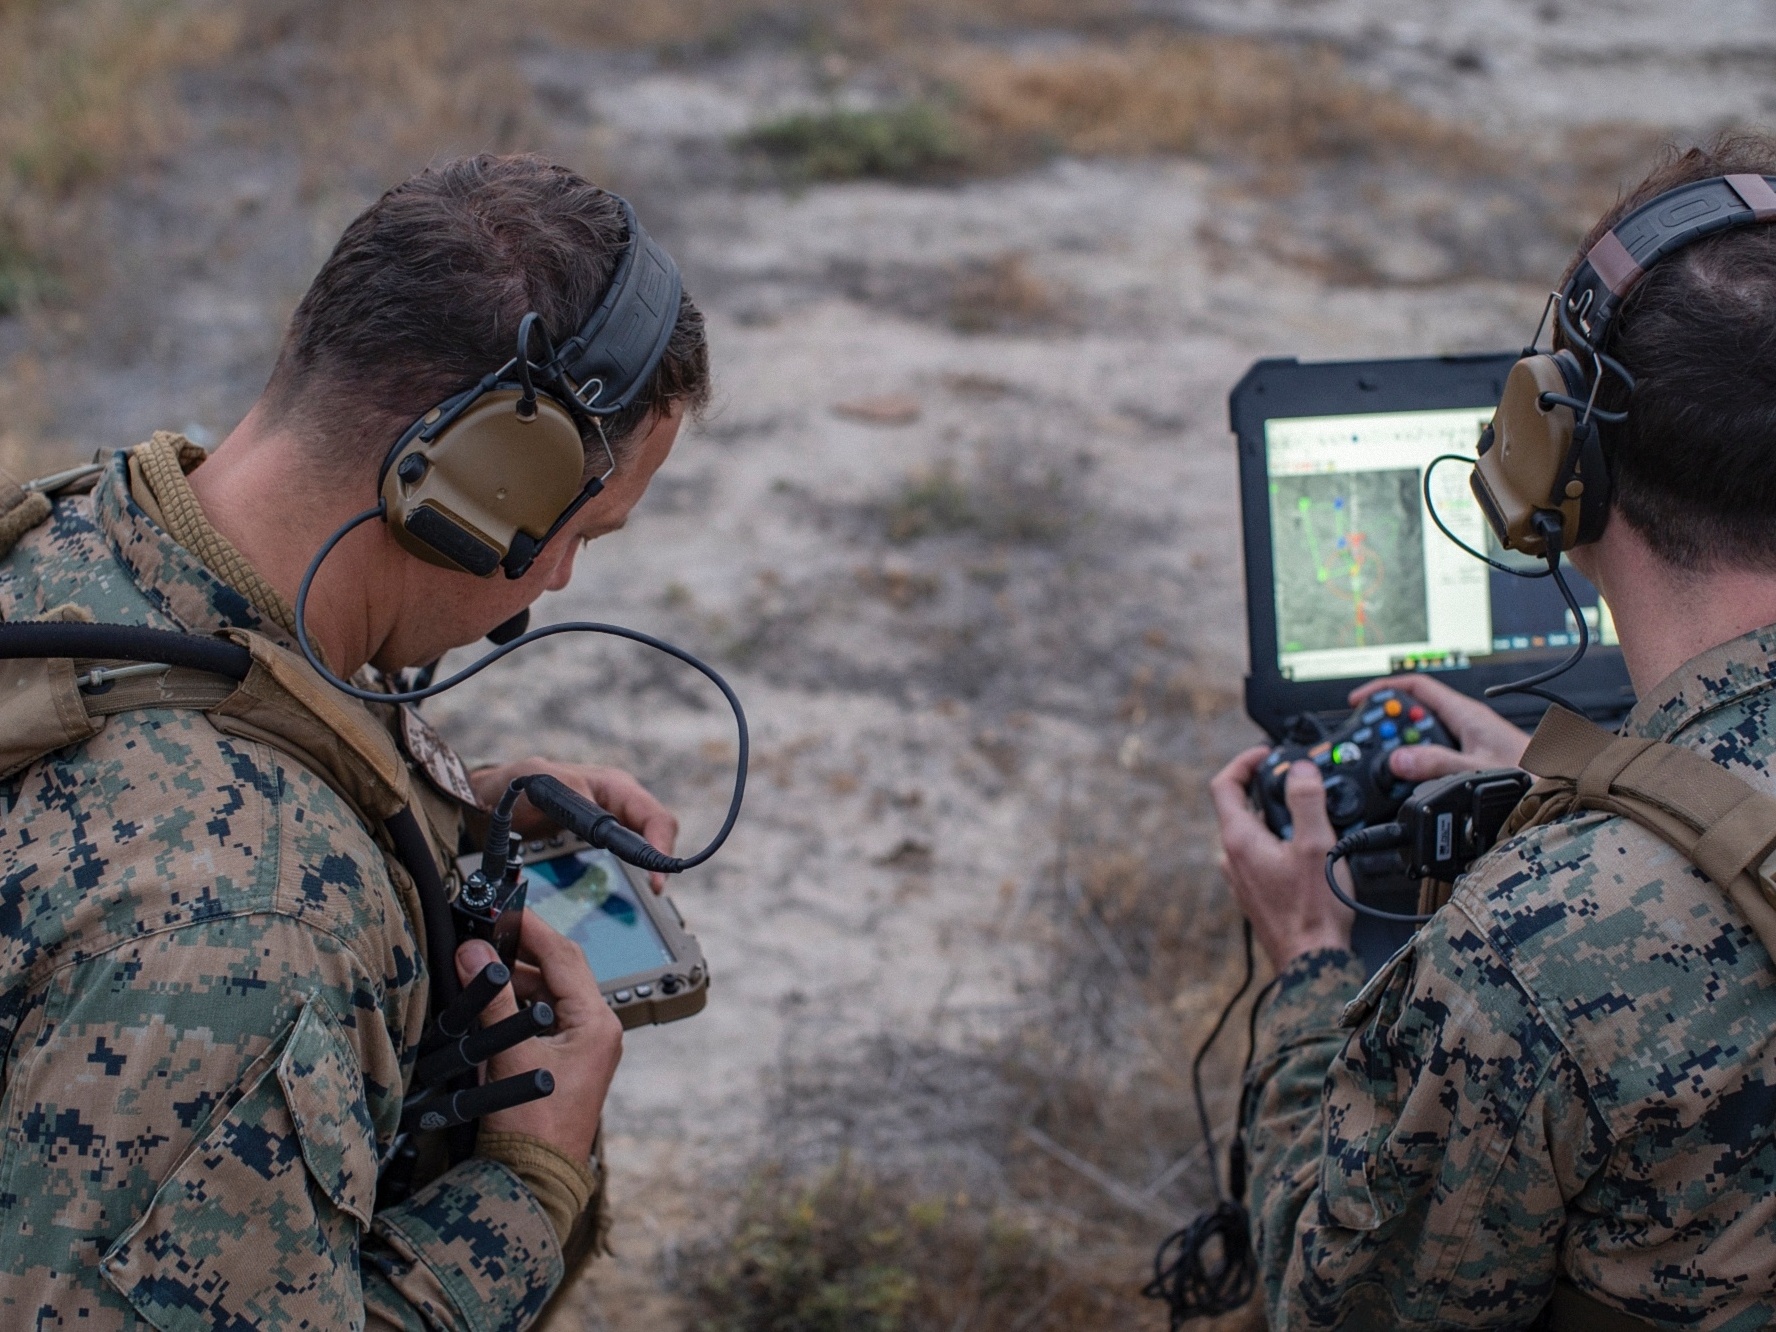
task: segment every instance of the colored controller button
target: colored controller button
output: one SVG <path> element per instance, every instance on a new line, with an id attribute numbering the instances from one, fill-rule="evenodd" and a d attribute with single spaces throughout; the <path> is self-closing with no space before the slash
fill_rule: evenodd
<path id="1" fill-rule="evenodd" d="M 1426 710 L 1421 706 L 1414 706 L 1408 710 L 1408 719 L 1415 723 L 1424 721 L 1427 715 Z"/>
<path id="2" fill-rule="evenodd" d="M 1382 737 L 1391 739 L 1399 733 L 1399 728 L 1393 720 L 1383 721 L 1377 729 Z"/>
<path id="3" fill-rule="evenodd" d="M 1387 716 L 1391 718 L 1400 716 L 1404 708 L 1397 698 L 1390 698 L 1383 705 L 1383 709 Z"/>
<path id="4" fill-rule="evenodd" d="M 1406 743 L 1411 744 L 1418 744 L 1423 738 L 1421 731 L 1415 727 L 1408 727 L 1405 731 L 1403 737 Z"/>
<path id="5" fill-rule="evenodd" d="M 1338 745 L 1333 749 L 1331 754 L 1333 762 L 1340 765 L 1360 762 L 1362 755 L 1362 749 L 1357 745 L 1347 741 Z"/>

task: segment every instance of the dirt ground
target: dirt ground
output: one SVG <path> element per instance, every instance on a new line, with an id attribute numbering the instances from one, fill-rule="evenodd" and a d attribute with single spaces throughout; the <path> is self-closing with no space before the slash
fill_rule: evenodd
<path id="1" fill-rule="evenodd" d="M 1178 1058 L 1237 978 L 1236 939 L 1200 787 L 1255 731 L 1239 712 L 1244 626 L 1234 458 L 1224 412 L 1227 390 L 1257 356 L 1350 357 L 1493 349 L 1521 344 L 1577 230 L 1659 139 L 1771 115 L 1776 19 L 1759 0 L 1664 6 L 1645 0 L 1177 0 L 1142 11 L 1183 31 L 1327 45 L 1356 79 L 1483 143 L 1486 166 L 1429 157 L 1257 165 L 1236 155 L 1051 156 L 1014 171 L 940 183 L 778 183 L 732 143 L 748 127 L 795 108 L 882 99 L 881 65 L 761 31 L 691 49 L 518 40 L 509 70 L 522 123 L 510 133 L 467 125 L 418 144 L 348 144 L 325 172 L 296 130 L 329 55 L 312 30 L 276 30 L 176 78 L 177 146 L 117 175 L 89 205 L 104 272 L 0 323 L 0 395 L 17 449 L 36 459 L 128 445 L 163 426 L 215 443 L 261 386 L 286 315 L 343 224 L 379 190 L 438 150 L 537 146 L 629 193 L 708 314 L 718 403 L 685 438 L 627 529 L 587 551 L 572 587 L 539 606 L 540 617 L 614 620 L 670 637 L 719 661 L 746 703 L 756 745 L 746 815 L 724 854 L 672 889 L 715 977 L 708 1009 L 693 1021 L 632 1033 L 607 1116 L 618 1253 L 577 1287 L 560 1326 L 626 1330 L 672 1326 L 686 1261 L 760 1157 L 856 1150 L 1005 1184 L 1010 1139 L 1046 1139 L 1146 1200 L 1139 1206 L 1052 1152 L 1057 1177 L 1151 1241 L 1210 1194 L 1207 1170 L 1178 1100 Z M 730 721 L 697 679 L 623 644 L 554 640 L 427 707 L 467 756 L 591 758 L 630 766 L 681 811 L 690 845 L 719 820 L 733 753 Z M 1079 1067 L 1172 1089 L 1134 1137 L 1070 1128 L 1038 1089 L 997 1074 L 1005 1040 L 1053 1035 Z M 994 37 L 1007 50 L 1064 50 L 1078 35 L 1035 28 Z M 1213 1107 L 1231 1113 L 1231 1061 L 1218 1071 Z M 1135 1264 L 1101 1274 L 1105 1285 L 1139 1285 Z"/>

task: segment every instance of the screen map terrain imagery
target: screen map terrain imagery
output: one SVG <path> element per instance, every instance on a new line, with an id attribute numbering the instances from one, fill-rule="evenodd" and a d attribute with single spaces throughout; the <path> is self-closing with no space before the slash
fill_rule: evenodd
<path id="1" fill-rule="evenodd" d="M 1429 635 L 1419 471 L 1413 467 L 1397 469 L 1272 477 L 1270 492 L 1279 647 L 1284 653 L 1426 641 Z"/>

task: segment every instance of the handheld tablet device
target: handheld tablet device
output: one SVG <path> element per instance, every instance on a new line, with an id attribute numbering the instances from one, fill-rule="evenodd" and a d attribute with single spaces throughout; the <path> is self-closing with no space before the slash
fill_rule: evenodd
<path id="1" fill-rule="evenodd" d="M 525 909 L 534 913 L 581 947 L 605 997 L 626 1028 L 674 1021 L 701 1012 L 707 1001 L 708 970 L 696 938 L 688 932 L 672 899 L 637 884 L 620 861 L 610 854 L 564 834 L 523 843 Z M 480 855 L 461 857 L 458 867 L 465 879 L 481 866 Z"/>
<path id="2" fill-rule="evenodd" d="M 1426 671 L 1472 697 L 1558 660 L 1577 646 L 1577 624 L 1549 579 L 1523 579 L 1489 569 L 1442 535 L 1425 506 L 1424 472 L 1440 454 L 1473 458 L 1480 430 L 1491 418 L 1518 352 L 1434 358 L 1310 363 L 1281 359 L 1256 362 L 1230 394 L 1230 416 L 1239 451 L 1250 660 L 1246 711 L 1273 739 L 1282 739 L 1302 717 L 1336 722 L 1349 714 L 1348 691 L 1367 679 L 1404 671 Z M 1589 654 L 1557 687 L 1577 708 L 1600 722 L 1621 717 L 1635 702 L 1606 605 L 1580 574 L 1567 572 L 1593 636 Z M 1429 487 L 1437 515 L 1463 542 L 1532 572 L 1540 563 L 1501 549 L 1469 491 L 1467 466 L 1453 460 L 1436 465 Z M 1534 697 L 1506 695 L 1490 704 L 1519 724 L 1533 724 L 1546 705 Z"/>

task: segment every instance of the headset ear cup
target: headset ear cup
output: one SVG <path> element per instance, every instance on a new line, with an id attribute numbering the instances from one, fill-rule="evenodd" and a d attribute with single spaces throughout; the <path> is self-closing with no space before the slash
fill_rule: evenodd
<path id="1" fill-rule="evenodd" d="M 1581 401 L 1587 400 L 1591 390 L 1590 378 L 1585 368 L 1571 351 L 1563 348 L 1553 353 L 1551 360 L 1560 373 L 1567 395 Z"/>
<path id="2" fill-rule="evenodd" d="M 1542 406 L 1542 394 L 1566 392 L 1566 371 L 1553 356 L 1538 354 L 1521 359 L 1510 371 L 1491 428 L 1493 442 L 1478 455 L 1470 486 L 1503 547 L 1539 557 L 1547 545 L 1535 517 L 1547 508 L 1572 444 L 1573 412 L 1563 405 Z"/>
<path id="3" fill-rule="evenodd" d="M 1593 543 L 1601 537 L 1608 522 L 1613 494 L 1613 489 L 1603 448 L 1598 423 L 1594 420 L 1579 428 L 1584 437 L 1579 443 L 1579 475 L 1583 484 L 1576 530 L 1567 534 L 1567 547 Z"/>
<path id="4" fill-rule="evenodd" d="M 516 541 L 541 539 L 579 494 L 586 459 L 578 427 L 566 408 L 546 395 L 537 396 L 535 414 L 527 418 L 517 412 L 523 391 L 504 384 L 481 396 L 430 440 L 417 430 L 395 454 L 383 477 L 382 493 L 391 536 L 406 550 L 428 563 L 486 577 L 496 572 Z"/>
<path id="5" fill-rule="evenodd" d="M 1562 510 L 1564 549 L 1591 543 L 1600 537 L 1607 522 L 1612 491 L 1597 419 L 1575 421 L 1572 440 L 1562 472 L 1573 472 L 1582 488 L 1575 508 L 1563 493 L 1551 495 L 1550 502 Z M 1561 349 L 1553 357 L 1566 383 L 1568 396 L 1581 402 L 1590 402 L 1594 386 L 1587 368 L 1570 350 Z"/>

